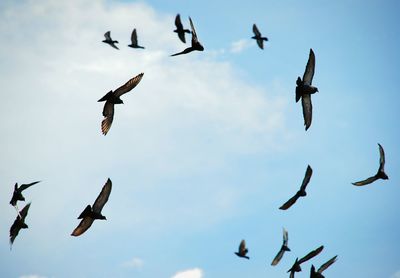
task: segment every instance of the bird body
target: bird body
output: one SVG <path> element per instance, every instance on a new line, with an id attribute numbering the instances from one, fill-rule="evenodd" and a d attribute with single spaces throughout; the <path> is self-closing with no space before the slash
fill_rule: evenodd
<path id="1" fill-rule="evenodd" d="M 321 246 L 316 249 L 312 251 L 302 258 L 299 260 L 297 257 L 295 262 L 293 265 L 287 272 L 290 272 L 290 277 L 294 277 L 294 273 L 297 272 L 301 272 L 302 270 L 300 265 L 305 262 L 316 256 L 320 253 L 321 253 L 324 247 L 325 246 Z"/>
<path id="2" fill-rule="evenodd" d="M 239 246 L 238 250 L 239 251 L 234 253 L 239 257 L 245 258 L 247 259 L 251 259 L 246 255 L 248 252 L 248 248 L 247 250 L 245 240 L 242 240 Z"/>
<path id="3" fill-rule="evenodd" d="M 14 241 L 18 234 L 21 229 L 27 229 L 28 227 L 29 226 L 25 223 L 25 219 L 28 213 L 31 203 L 28 203 L 19 213 L 17 217 L 10 228 L 10 248 L 11 248 Z"/>
<path id="4" fill-rule="evenodd" d="M 106 217 L 101 214 L 102 209 L 107 201 L 110 195 L 112 187 L 112 183 L 110 179 L 108 179 L 92 206 L 88 205 L 84 210 L 79 216 L 78 219 L 82 219 L 78 226 L 74 230 L 71 235 L 74 236 L 79 236 L 89 229 L 95 220 L 106 220 Z"/>
<path id="5" fill-rule="evenodd" d="M 131 36 L 131 44 L 129 45 L 128 46 L 132 48 L 144 49 L 144 47 L 138 45 L 138 41 L 136 29 L 133 29 Z"/>
<path id="6" fill-rule="evenodd" d="M 384 169 L 385 163 L 385 155 L 383 147 L 378 143 L 380 155 L 380 159 L 379 163 L 380 163 L 377 173 L 375 175 L 364 180 L 352 183 L 353 185 L 357 186 L 361 186 L 372 183 L 373 182 L 379 179 L 381 179 L 385 180 L 389 179 L 388 175 L 386 174 Z"/>
<path id="7" fill-rule="evenodd" d="M 296 102 L 298 102 L 301 97 L 302 101 L 303 115 L 305 128 L 306 130 L 311 126 L 312 118 L 312 109 L 311 94 L 318 92 L 318 88 L 312 85 L 312 80 L 314 75 L 315 67 L 315 55 L 312 49 L 310 49 L 309 57 L 304 74 L 302 80 L 299 76 L 296 81 Z"/>
<path id="8" fill-rule="evenodd" d="M 256 25 L 257 24 L 253 24 L 253 29 L 254 37 L 253 35 L 252 39 L 255 39 L 260 49 L 263 49 L 264 47 L 263 43 L 264 41 L 268 41 L 268 38 L 266 37 L 262 37 L 262 36 Z"/>
<path id="9" fill-rule="evenodd" d="M 10 204 L 15 207 L 16 207 L 18 201 L 25 201 L 25 199 L 23 195 L 22 196 L 22 191 L 23 191 L 31 186 L 40 182 L 41 181 L 37 181 L 29 184 L 21 184 L 20 188 L 19 186 L 18 188 L 18 183 L 15 183 L 12 198 L 10 201 Z"/>
<path id="10" fill-rule="evenodd" d="M 329 260 L 325 263 L 316 271 L 314 265 L 311 266 L 310 274 L 310 278 L 325 278 L 325 276 L 321 273 L 325 270 L 331 265 L 336 262 L 337 258 L 337 256 L 335 256 Z"/>
<path id="11" fill-rule="evenodd" d="M 104 118 L 101 124 L 101 127 L 103 135 L 106 135 L 111 127 L 113 121 L 114 113 L 114 104 L 123 104 L 123 102 L 120 98 L 122 95 L 130 91 L 137 86 L 137 85 L 141 80 L 144 74 L 145 73 L 141 73 L 134 77 L 127 82 L 116 90 L 114 91 L 110 91 L 100 99 L 97 101 L 100 102 L 105 101 L 105 104 L 103 108 L 103 114 Z"/>
<path id="12" fill-rule="evenodd" d="M 194 25 L 191 18 L 189 16 L 189 19 L 192 31 L 192 35 L 191 46 L 183 50 L 182 52 L 176 53 L 170 56 L 176 56 L 189 53 L 196 50 L 197 51 L 203 51 L 204 49 L 204 48 L 200 42 L 199 43 L 198 38 L 195 30 Z"/>
<path id="13" fill-rule="evenodd" d="M 181 22 L 180 16 L 178 13 L 175 19 L 175 23 L 176 29 L 173 31 L 177 33 L 180 40 L 184 43 L 186 43 L 185 37 L 185 33 L 191 33 L 190 30 L 184 28 Z"/>
<path id="14" fill-rule="evenodd" d="M 119 50 L 119 48 L 114 44 L 119 42 L 117 41 L 112 39 L 110 33 L 110 31 L 108 31 L 103 35 L 105 36 L 105 40 L 101 41 L 108 44 L 112 47 Z"/>

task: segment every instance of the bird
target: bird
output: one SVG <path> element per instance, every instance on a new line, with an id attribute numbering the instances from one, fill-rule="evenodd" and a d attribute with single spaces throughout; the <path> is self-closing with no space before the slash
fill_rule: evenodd
<path id="1" fill-rule="evenodd" d="M 315 68 L 315 55 L 312 49 L 310 49 L 309 57 L 304 74 L 302 80 L 299 76 L 296 81 L 296 104 L 302 98 L 302 104 L 303 114 L 305 129 L 306 131 L 311 126 L 312 118 L 312 109 L 311 94 L 318 92 L 318 88 L 311 85 L 314 74 Z"/>
<path id="2" fill-rule="evenodd" d="M 93 204 L 93 206 L 88 205 L 84 210 L 79 216 L 78 219 L 82 219 L 78 226 L 74 230 L 70 236 L 79 236 L 91 227 L 92 223 L 97 219 L 102 220 L 106 220 L 106 217 L 101 214 L 102 209 L 108 200 L 111 192 L 112 186 L 112 181 L 108 178 L 100 193 Z"/>
<path id="3" fill-rule="evenodd" d="M 114 91 L 110 91 L 100 99 L 99 98 L 98 102 L 106 101 L 103 110 L 103 116 L 105 117 L 102 121 L 101 128 L 103 135 L 107 134 L 110 128 L 113 121 L 114 113 L 114 104 L 123 104 L 123 102 L 120 98 L 122 95 L 130 91 L 137 86 L 145 73 L 141 73 L 134 77 Z"/>
<path id="4" fill-rule="evenodd" d="M 315 271 L 315 268 L 313 264 L 311 267 L 310 274 L 310 278 L 325 278 L 325 276 L 321 273 L 325 270 L 331 265 L 336 262 L 337 256 L 338 255 L 336 255 L 321 266 L 318 270 L 319 271 Z"/>
<path id="5" fill-rule="evenodd" d="M 262 37 L 262 36 L 256 25 L 257 24 L 253 24 L 253 32 L 255 35 L 251 38 L 254 39 L 255 39 L 260 49 L 263 49 L 264 47 L 263 45 L 263 41 L 268 41 L 268 38 L 266 37 Z"/>
<path id="6" fill-rule="evenodd" d="M 312 251 L 305 256 L 299 260 L 296 257 L 296 260 L 292 267 L 286 272 L 290 272 L 290 278 L 294 278 L 294 273 L 297 272 L 301 272 L 302 270 L 300 265 L 305 262 L 318 255 L 323 250 L 324 246 L 323 245 Z"/>
<path id="7" fill-rule="evenodd" d="M 244 238 L 240 243 L 238 250 L 239 251 L 234 253 L 239 257 L 246 258 L 246 259 L 250 259 L 246 254 L 248 253 L 248 249 L 246 248 L 246 244 Z"/>
<path id="8" fill-rule="evenodd" d="M 10 202 L 11 205 L 15 207 L 18 212 L 17 202 L 20 201 L 25 201 L 25 199 L 23 195 L 22 196 L 22 191 L 23 191 L 31 186 L 40 182 L 41 181 L 37 181 L 27 184 L 21 184 L 20 188 L 19 186 L 18 188 L 18 183 L 15 183 L 12 198 Z"/>
<path id="9" fill-rule="evenodd" d="M 18 213 L 17 217 L 14 222 L 10 228 L 10 250 L 12 247 L 12 245 L 15 240 L 21 229 L 27 229 L 28 227 L 29 226 L 25 223 L 25 219 L 28 213 L 31 203 L 26 204 L 28 205 L 23 206 L 25 207 Z"/>
<path id="10" fill-rule="evenodd" d="M 291 251 L 288 247 L 288 231 L 283 228 L 283 243 L 280 250 L 279 251 L 273 260 L 271 264 L 273 266 L 277 265 L 280 261 L 283 256 L 285 251 Z"/>
<path id="11" fill-rule="evenodd" d="M 385 172 L 384 170 L 385 162 L 385 155 L 383 147 L 378 143 L 380 155 L 380 157 L 379 164 L 380 162 L 379 168 L 376 174 L 373 176 L 366 179 L 365 180 L 352 183 L 353 185 L 357 186 L 361 186 L 372 183 L 373 182 L 379 179 L 387 180 L 389 178 Z"/>
<path id="12" fill-rule="evenodd" d="M 137 48 L 144 49 L 144 47 L 143 46 L 139 46 L 138 43 L 137 34 L 136 29 L 133 29 L 131 36 L 131 44 L 129 45 L 128 46 L 132 48 Z"/>
<path id="13" fill-rule="evenodd" d="M 112 47 L 118 50 L 120 49 L 114 44 L 117 43 L 118 43 L 118 41 L 112 40 L 111 36 L 110 35 L 110 31 L 108 31 L 103 35 L 105 36 L 105 40 L 101 41 L 108 44 Z"/>
<path id="14" fill-rule="evenodd" d="M 199 51 L 203 51 L 204 49 L 204 48 L 198 40 L 198 39 L 193 23 L 191 18 L 189 16 L 190 26 L 191 24 L 192 35 L 191 46 L 182 51 L 183 52 L 176 53 L 170 56 L 175 56 L 183 54 L 186 54 L 196 50 Z"/>
<path id="15" fill-rule="evenodd" d="M 178 35 L 179 39 L 184 43 L 186 43 L 185 37 L 185 33 L 191 33 L 190 30 L 184 28 L 181 21 L 180 16 L 180 14 L 177 14 L 175 20 L 175 22 L 176 30 L 174 30 Z"/>
<path id="16" fill-rule="evenodd" d="M 298 198 L 303 197 L 305 197 L 307 194 L 305 190 L 311 178 L 313 171 L 309 164 L 308 166 L 302 183 L 302 184 L 298 192 L 285 203 L 278 209 L 285 210 L 286 210 L 289 208 L 296 202 Z"/>

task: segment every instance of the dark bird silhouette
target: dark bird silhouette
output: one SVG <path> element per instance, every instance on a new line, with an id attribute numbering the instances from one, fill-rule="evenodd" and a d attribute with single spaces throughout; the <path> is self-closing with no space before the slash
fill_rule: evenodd
<path id="1" fill-rule="evenodd" d="M 249 259 L 249 257 L 245 255 L 248 253 L 248 248 L 247 250 L 245 240 L 242 240 L 239 246 L 238 250 L 239 251 L 234 253 L 239 257 L 240 257 L 244 258 Z"/>
<path id="2" fill-rule="evenodd" d="M 307 195 L 306 191 L 305 191 L 308 184 L 311 178 L 313 170 L 312 169 L 310 166 L 311 165 L 308 165 L 302 184 L 298 192 L 291 198 L 278 209 L 285 210 L 289 208 L 296 202 L 298 198 L 303 197 Z"/>
<path id="3" fill-rule="evenodd" d="M 190 33 L 190 30 L 184 28 L 181 22 L 180 16 L 181 15 L 177 14 L 175 20 L 175 22 L 176 30 L 174 30 L 178 35 L 179 39 L 184 43 L 186 43 L 185 37 L 185 33 Z"/>
<path id="4" fill-rule="evenodd" d="M 14 189 L 11 201 L 10 200 L 10 204 L 16 208 L 18 212 L 17 201 L 25 201 L 25 199 L 23 195 L 22 196 L 22 191 L 23 191 L 31 186 L 40 182 L 41 181 L 37 181 L 27 184 L 22 184 L 20 185 L 22 186 L 18 187 L 18 183 L 15 183 Z"/>
<path id="5" fill-rule="evenodd" d="M 25 219 L 28 213 L 31 203 L 28 203 L 19 213 L 17 217 L 14 222 L 10 228 L 10 250 L 11 248 L 13 243 L 18 234 L 21 229 L 27 229 L 28 227 L 29 226 L 25 223 Z"/>
<path id="6" fill-rule="evenodd" d="M 107 134 L 110 128 L 113 121 L 114 113 L 114 104 L 123 104 L 123 102 L 120 98 L 122 95 L 130 91 L 137 86 L 143 77 L 144 73 L 140 73 L 140 74 L 136 76 L 131 79 L 125 84 L 114 91 L 109 92 L 98 101 L 99 102 L 106 101 L 103 110 L 103 114 L 104 118 L 101 124 L 102 133 L 105 135 Z"/>
<path id="7" fill-rule="evenodd" d="M 132 48 L 137 48 L 144 49 L 144 47 L 138 45 L 138 41 L 137 36 L 136 29 L 133 29 L 131 36 L 131 44 L 129 45 L 128 46 Z"/>
<path id="8" fill-rule="evenodd" d="M 312 251 L 305 256 L 299 260 L 296 257 L 296 260 L 292 267 L 286 272 L 290 272 L 290 278 L 294 278 L 294 273 L 297 272 L 301 272 L 302 270 L 300 265 L 305 262 L 318 255 L 323 250 L 324 246 L 321 246 L 316 249 Z"/>
<path id="9" fill-rule="evenodd" d="M 361 186 L 372 183 L 373 182 L 379 179 L 387 180 L 389 178 L 385 172 L 384 170 L 385 162 L 385 155 L 383 147 L 378 143 L 380 155 L 380 159 L 379 163 L 380 163 L 378 171 L 375 175 L 366 179 L 365 180 L 352 183 L 352 184 L 357 186 Z"/>
<path id="10" fill-rule="evenodd" d="M 337 256 L 335 256 L 329 260 L 321 266 L 318 270 L 319 271 L 315 271 L 315 269 L 314 265 L 311 266 L 310 277 L 311 278 L 325 278 L 324 274 L 323 276 L 322 273 L 322 272 L 328 268 L 331 265 L 336 262 Z"/>
<path id="11" fill-rule="evenodd" d="M 288 232 L 283 227 L 283 243 L 280 250 L 279 251 L 273 260 L 271 264 L 273 266 L 277 265 L 280 261 L 286 251 L 291 251 L 288 247 Z"/>
<path id="12" fill-rule="evenodd" d="M 113 41 L 110 35 L 110 31 L 108 31 L 103 35 L 105 36 L 105 40 L 101 41 L 108 44 L 112 47 L 119 50 L 119 48 L 114 44 L 117 43 L 119 42 L 115 40 L 114 39 Z"/>
<path id="13" fill-rule="evenodd" d="M 305 129 L 306 130 L 311 126 L 312 118 L 312 109 L 311 94 L 318 92 L 318 88 L 311 85 L 314 74 L 315 66 L 315 57 L 314 53 L 312 49 L 310 49 L 309 57 L 304 74 L 302 79 L 298 76 L 296 83 L 297 84 L 296 89 L 296 103 L 302 98 L 302 104 L 304 121 Z"/>
<path id="14" fill-rule="evenodd" d="M 268 38 L 266 37 L 262 37 L 262 36 L 256 25 L 257 24 L 253 24 L 253 32 L 255 35 L 251 38 L 254 39 L 255 39 L 257 43 L 261 50 L 262 48 L 263 50 L 264 44 L 263 46 L 263 41 L 268 41 Z"/>
<path id="15" fill-rule="evenodd" d="M 74 236 L 78 236 L 82 234 L 91 227 L 92 223 L 97 219 L 102 220 L 106 220 L 106 217 L 101 214 L 101 211 L 108 199 L 111 192 L 112 187 L 112 183 L 109 178 L 106 183 L 103 187 L 102 190 L 93 204 L 93 206 L 88 205 L 84 210 L 79 216 L 78 219 L 82 219 L 78 226 L 74 230 L 71 235 Z"/>
<path id="16" fill-rule="evenodd" d="M 172 55 L 170 56 L 175 56 L 183 54 L 186 54 L 196 50 L 199 51 L 203 51 L 204 49 L 204 48 L 198 40 L 198 38 L 192 21 L 190 17 L 189 18 L 190 23 L 191 27 L 192 33 L 191 47 L 186 48 L 186 49 L 181 52 Z"/>

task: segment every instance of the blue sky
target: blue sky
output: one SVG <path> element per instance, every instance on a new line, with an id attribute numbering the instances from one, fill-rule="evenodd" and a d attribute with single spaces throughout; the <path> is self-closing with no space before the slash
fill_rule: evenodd
<path id="1" fill-rule="evenodd" d="M 339 260 L 325 272 L 325 277 L 400 277 L 398 187 L 399 175 L 395 172 L 400 166 L 396 145 L 400 138 L 395 120 L 399 118 L 398 69 L 400 58 L 398 1 L 254 1 L 250 4 L 242 1 L 219 2 L 159 1 L 42 1 L 1 1 L 0 6 L 0 29 L 4 43 L 0 45 L 0 73 L 2 77 L 1 126 L 0 191 L 0 277 L 162 277 L 181 278 L 226 277 L 289 277 L 286 273 L 296 258 L 323 244 L 326 249 L 311 262 L 318 266 L 337 254 Z M 304 131 L 301 107 L 294 99 L 296 77 L 303 75 L 310 47 L 316 54 L 316 69 L 313 82 L 320 90 L 313 98 L 313 122 L 308 132 Z M 117 106 L 113 126 L 105 138 L 100 131 L 102 104 L 95 101 L 140 72 L 144 72 L 143 80 L 133 92 L 124 96 L 124 105 Z M 9 203 L 14 182 L 27 183 L 35 180 L 43 181 L 25 192 L 25 198 L 33 203 L 26 221 L 30 229 L 21 231 L 10 253 L 8 240 L 9 228 L 17 215 Z M 113 190 L 103 212 L 108 221 L 96 221 L 88 232 L 76 239 L 68 235 L 79 222 L 76 218 L 86 205 L 92 203 L 109 176 L 113 182 Z M 186 27 L 190 15 L 206 51 L 173 58 L 168 56 L 185 48 L 173 32 L 175 15 L 179 12 Z M 376 173 L 379 158 L 378 141 L 386 150 L 386 171 L 390 179 L 358 188 L 350 184 Z M 309 163 L 314 171 L 306 196 L 287 211 L 277 209 L 298 190 Z M 290 253 L 286 253 L 278 266 L 269 266 L 282 243 L 282 226 L 288 230 Z M 253 22 L 268 39 L 263 52 L 250 38 Z M 241 239 L 247 239 L 250 261 L 239 259 L 234 254 Z M 130 33 L 134 27 L 145 50 L 128 49 Z M 119 42 L 120 52 L 100 42 L 107 30 Z M 311 263 L 307 262 L 297 277 L 308 277 Z"/>

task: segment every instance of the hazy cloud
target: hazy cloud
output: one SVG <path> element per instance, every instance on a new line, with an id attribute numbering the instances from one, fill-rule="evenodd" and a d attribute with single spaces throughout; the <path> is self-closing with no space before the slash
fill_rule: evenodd
<path id="1" fill-rule="evenodd" d="M 236 41 L 231 44 L 231 48 L 230 49 L 231 53 L 239 53 L 250 47 L 254 46 L 254 44 L 255 42 L 250 39 L 241 39 L 237 41 Z"/>
<path id="2" fill-rule="evenodd" d="M 172 278 L 200 278 L 204 277 L 203 275 L 203 271 L 199 268 L 194 268 L 192 269 L 186 270 L 178 272 L 174 275 L 173 274 Z"/>
<path id="3" fill-rule="evenodd" d="M 390 278 L 400 278 L 400 270 L 398 271 L 391 276 Z"/>
<path id="4" fill-rule="evenodd" d="M 136 257 L 132 258 L 132 259 L 128 261 L 123 263 L 123 266 L 138 269 L 142 268 L 144 264 L 144 262 L 141 258 Z"/>

